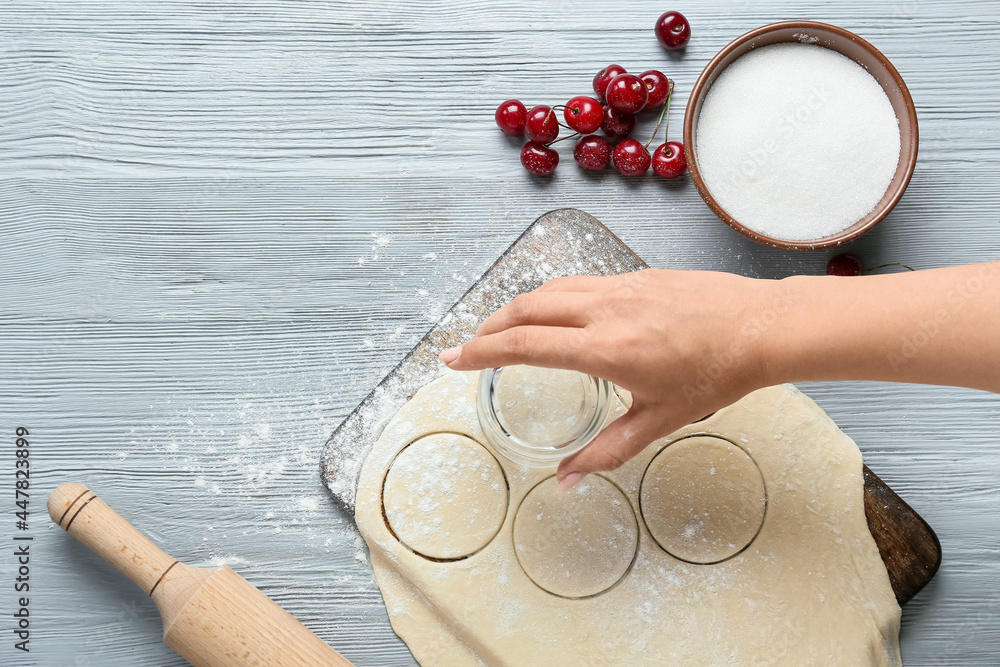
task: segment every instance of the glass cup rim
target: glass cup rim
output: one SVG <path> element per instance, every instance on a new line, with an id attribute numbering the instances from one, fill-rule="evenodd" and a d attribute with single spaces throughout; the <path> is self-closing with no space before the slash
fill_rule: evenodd
<path id="1" fill-rule="evenodd" d="M 603 428 L 610 412 L 613 387 L 607 380 L 581 373 L 593 381 L 596 391 L 595 407 L 586 427 L 580 435 L 567 443 L 557 446 L 535 447 L 506 431 L 501 424 L 492 399 L 494 391 L 494 380 L 498 372 L 502 371 L 504 367 L 481 370 L 477 398 L 477 409 L 480 425 L 488 441 L 502 454 L 509 459 L 527 466 L 541 468 L 553 466 L 566 457 L 579 451 L 593 440 Z"/>

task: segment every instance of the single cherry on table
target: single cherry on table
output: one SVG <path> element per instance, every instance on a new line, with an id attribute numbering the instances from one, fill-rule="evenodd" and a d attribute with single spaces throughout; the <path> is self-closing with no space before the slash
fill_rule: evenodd
<path id="1" fill-rule="evenodd" d="M 848 253 L 844 253 L 832 257 L 828 262 L 826 269 L 827 275 L 840 276 L 858 276 L 862 275 L 863 269 L 863 262 L 861 258 L 854 254 Z"/>
<path id="2" fill-rule="evenodd" d="M 638 77 L 632 74 L 624 73 L 617 76 L 609 82 L 605 96 L 609 107 L 621 113 L 632 114 L 639 112 L 645 107 L 648 99 L 648 91 L 645 83 Z"/>
<path id="3" fill-rule="evenodd" d="M 549 143 L 555 140 L 559 133 L 559 125 L 556 113 L 548 105 L 537 105 L 530 110 L 527 114 L 525 128 L 525 132 L 530 140 L 545 144 Z"/>
<path id="4" fill-rule="evenodd" d="M 651 162 L 651 158 L 646 148 L 638 141 L 634 139 L 625 139 L 616 146 L 613 152 L 613 161 L 616 167 L 621 174 L 628 177 L 640 176 L 648 171 Z"/>
<path id="5" fill-rule="evenodd" d="M 656 108 L 662 105 L 666 100 L 673 86 L 673 82 L 661 72 L 657 70 L 649 70 L 639 75 L 639 77 L 647 87 L 648 98 L 644 108 L 648 110 Z"/>
<path id="6" fill-rule="evenodd" d="M 600 101 L 588 96 L 577 96 L 568 101 L 564 110 L 564 116 L 567 124 L 573 130 L 582 134 L 591 134 L 600 128 L 604 118 L 604 113 Z"/>
<path id="7" fill-rule="evenodd" d="M 863 261 L 859 256 L 849 253 L 843 253 L 835 256 L 830 259 L 827 264 L 826 271 L 827 275 L 838 276 L 860 276 L 864 274 L 873 272 L 890 267 L 897 267 L 911 271 L 916 271 L 913 267 L 897 262 L 892 262 L 873 267 L 865 268 Z"/>
<path id="8" fill-rule="evenodd" d="M 660 145 L 654 152 L 652 159 L 652 166 L 655 173 L 660 176 L 666 178 L 675 178 L 683 174 L 687 167 L 682 143 L 670 141 Z"/>
<path id="9" fill-rule="evenodd" d="M 532 140 L 526 143 L 522 148 L 520 156 L 520 160 L 525 169 L 530 173 L 537 176 L 549 176 L 554 172 L 559 162 L 559 155 L 555 150 L 539 142 Z"/>
<path id="10" fill-rule="evenodd" d="M 634 130 L 636 125 L 636 117 L 632 114 L 619 113 L 610 107 L 605 105 L 603 109 L 604 113 L 604 119 L 601 126 L 602 131 L 610 138 L 628 138 Z"/>
<path id="11" fill-rule="evenodd" d="M 498 107 L 495 113 L 495 121 L 504 134 L 511 136 L 520 136 L 524 134 L 527 112 L 525 106 L 519 101 L 515 99 L 511 99 L 504 102 Z"/>
<path id="12" fill-rule="evenodd" d="M 691 35 L 691 30 L 689 22 L 681 13 L 674 11 L 667 11 L 658 18 L 654 28 L 657 39 L 663 47 L 669 50 L 678 50 L 684 48 L 690 39 Z"/>
<path id="13" fill-rule="evenodd" d="M 574 157 L 577 163 L 585 169 L 593 171 L 601 171 L 609 165 L 612 155 L 612 147 L 606 139 L 597 135 L 592 134 L 583 137 L 579 140 L 574 148 Z"/>

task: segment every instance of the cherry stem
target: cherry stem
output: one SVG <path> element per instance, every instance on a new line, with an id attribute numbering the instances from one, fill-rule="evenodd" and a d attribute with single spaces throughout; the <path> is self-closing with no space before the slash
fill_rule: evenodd
<path id="1" fill-rule="evenodd" d="M 866 269 L 864 269 L 864 272 L 870 272 L 889 267 L 896 266 L 904 268 L 910 271 L 916 271 L 911 267 L 901 263 L 889 263 L 878 266 Z"/>
<path id="2" fill-rule="evenodd" d="M 566 139 L 570 139 L 581 135 L 580 131 L 573 134 L 564 136 L 552 141 L 545 145 L 548 147 L 555 143 L 557 143 Z"/>
<path id="3" fill-rule="evenodd" d="M 563 105 L 556 105 L 551 107 L 549 112 L 543 122 L 543 125 L 548 122 L 550 117 L 554 117 L 555 122 L 561 127 L 568 129 L 573 129 L 573 128 L 559 121 L 558 116 L 555 116 L 555 110 L 561 108 L 568 108 Z M 575 113 L 579 113 L 577 110 Z"/>
<path id="4" fill-rule="evenodd" d="M 666 133 L 669 126 L 669 111 L 674 84 L 672 80 L 669 80 L 669 89 L 668 96 L 666 100 L 658 122 L 650 139 L 646 142 L 645 147 L 647 149 L 654 139 L 665 116 L 667 121 L 665 129 L 665 143 L 666 141 Z"/>

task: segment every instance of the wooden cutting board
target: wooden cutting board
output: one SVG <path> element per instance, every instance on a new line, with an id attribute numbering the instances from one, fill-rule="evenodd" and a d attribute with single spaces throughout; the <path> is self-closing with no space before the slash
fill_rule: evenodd
<path id="1" fill-rule="evenodd" d="M 488 315 L 520 293 L 530 291 L 553 277 L 578 274 L 613 275 L 647 268 L 646 264 L 595 218 L 577 209 L 561 209 L 540 216 L 466 293 L 432 331 L 395 367 L 333 433 L 325 445 L 321 464 L 323 480 L 335 499 L 353 516 L 358 479 L 362 465 L 388 420 L 423 386 L 440 375 L 444 367 L 437 359 L 439 351 L 470 339 L 478 326 Z M 901 605 L 917 594 L 935 574 L 941 562 L 941 545 L 929 525 L 865 465 L 865 507 L 868 524 L 886 567 L 897 599 Z"/>

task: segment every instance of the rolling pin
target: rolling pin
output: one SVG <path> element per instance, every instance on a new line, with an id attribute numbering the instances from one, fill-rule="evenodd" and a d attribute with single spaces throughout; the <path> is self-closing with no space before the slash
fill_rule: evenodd
<path id="1" fill-rule="evenodd" d="M 196 667 L 221 667 L 249 665 L 264 667 L 323 666 L 352 667 L 349 662 L 268 597 L 227 566 L 203 568 L 182 564 L 164 552 L 81 483 L 66 483 L 57 488 L 48 499 L 48 511 L 52 520 L 131 579 L 154 600 L 163 621 L 165 642 Z"/>

